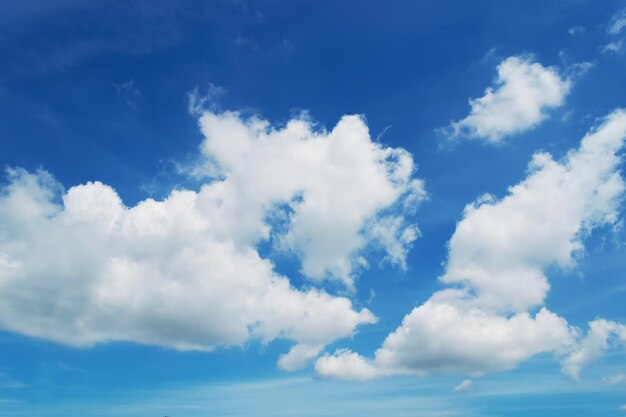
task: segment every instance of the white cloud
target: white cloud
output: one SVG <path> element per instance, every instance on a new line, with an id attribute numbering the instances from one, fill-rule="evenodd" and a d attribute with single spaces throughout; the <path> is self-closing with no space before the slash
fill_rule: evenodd
<path id="1" fill-rule="evenodd" d="M 309 361 L 319 355 L 324 346 L 319 344 L 314 345 L 304 344 L 297 344 L 292 347 L 288 353 L 281 355 L 278 362 L 278 366 L 282 369 L 290 371 L 301 369 L 307 365 Z"/>
<path id="2" fill-rule="evenodd" d="M 358 354 L 346 349 L 341 349 L 330 355 L 324 355 L 315 362 L 315 371 L 317 375 L 323 378 L 329 378 L 345 380 L 367 380 L 372 379 L 389 374 L 383 369 L 376 366 Z"/>
<path id="3" fill-rule="evenodd" d="M 606 385 L 617 385 L 621 384 L 626 383 L 626 374 L 622 372 L 618 372 L 618 373 L 611 375 L 606 376 L 602 378 L 602 382 Z"/>
<path id="4" fill-rule="evenodd" d="M 306 118 L 293 119 L 281 129 L 272 129 L 267 122 L 256 118 L 245 120 L 237 113 L 227 112 L 219 115 L 207 112 L 199 119 L 205 138 L 201 148 L 204 159 L 201 169 L 208 175 L 226 178 L 222 182 L 206 187 L 206 210 L 217 225 L 217 234 L 231 237 L 237 245 L 269 238 L 269 229 L 265 213 L 270 206 L 283 205 L 284 212 L 272 220 L 287 223 L 285 232 L 275 237 L 276 247 L 301 256 L 303 274 L 312 280 L 336 279 L 352 286 L 354 272 L 364 265 L 358 252 L 370 242 L 382 248 L 392 263 L 404 266 L 407 251 L 417 234 L 415 225 L 406 224 L 404 214 L 413 210 L 425 196 L 422 181 L 411 178 L 415 168 L 411 155 L 403 149 L 385 148 L 372 141 L 363 119 L 357 116 L 345 116 L 331 132 L 316 131 Z M 381 228 L 389 225 L 394 227 L 381 234 Z"/>
<path id="5" fill-rule="evenodd" d="M 618 35 L 626 26 L 626 7 L 617 12 L 613 15 L 609 24 L 607 28 L 607 32 L 612 35 Z"/>
<path id="6" fill-rule="evenodd" d="M 602 49 L 602 53 L 606 54 L 607 53 L 619 53 L 623 48 L 623 41 L 619 40 L 621 41 L 617 41 L 611 42 L 605 45 Z"/>
<path id="7" fill-rule="evenodd" d="M 196 86 L 195 88 L 188 92 L 187 96 L 188 100 L 188 112 L 192 115 L 200 117 L 206 111 L 216 111 L 218 99 L 226 93 L 226 89 L 210 82 L 206 87 L 202 93 L 200 88 Z"/>
<path id="8" fill-rule="evenodd" d="M 510 188 L 507 196 L 499 200 L 492 196 L 482 196 L 476 203 L 468 205 L 449 243 L 449 256 L 441 282 L 455 287 L 438 291 L 428 300 L 405 316 L 400 327 L 390 334 L 371 360 L 352 352 L 341 351 L 318 359 L 318 363 L 334 365 L 325 369 L 325 376 L 343 378 L 373 377 L 397 373 L 421 375 L 436 372 L 463 372 L 471 375 L 510 369 L 532 356 L 542 352 L 553 352 L 564 359 L 564 371 L 574 378 L 581 366 L 597 356 L 594 331 L 602 321 L 591 322 L 592 333 L 579 343 L 579 332 L 564 319 L 542 306 L 535 315 L 530 312 L 543 304 L 549 285 L 543 271 L 552 266 L 569 268 L 575 265 L 575 254 L 583 250 L 582 240 L 593 228 L 617 223 L 619 206 L 625 186 L 619 172 L 620 159 L 618 154 L 626 136 L 626 111 L 617 110 L 599 127 L 585 136 L 579 149 L 570 151 L 562 161 L 556 161 L 546 153 L 537 153 L 530 162 L 528 178 Z M 347 373 L 342 363 L 350 361 Z M 367 369 L 361 376 L 358 366 Z"/>
<path id="9" fill-rule="evenodd" d="M 3 220 L 0 249 L 7 260 L 0 271 L 0 315 L 3 327 L 13 331 L 75 345 L 86 345 L 109 340 L 128 340 L 187 349 L 210 350 L 219 346 L 242 345 L 252 338 L 267 342 L 278 337 L 305 343 L 326 343 L 338 337 L 349 336 L 358 324 L 374 322 L 374 317 L 368 310 L 354 311 L 349 299 L 335 297 L 318 290 L 299 291 L 290 286 L 289 281 L 272 270 L 272 265 L 250 247 L 238 249 L 229 240 L 221 240 L 212 235 L 211 225 L 199 206 L 200 194 L 190 191 L 174 191 L 164 202 L 146 200 L 131 208 L 124 207 L 114 190 L 98 182 L 74 187 L 63 195 L 63 205 L 55 204 L 50 177 L 44 173 L 30 174 L 23 171 L 13 171 L 11 181 L 0 201 L 0 216 Z"/>
<path id="10" fill-rule="evenodd" d="M 562 362 L 563 372 L 572 379 L 578 381 L 581 369 L 586 365 L 601 356 L 611 345 L 614 339 L 626 345 L 626 326 L 610 321 L 599 319 L 589 323 L 589 330 L 587 334 L 575 350 L 568 355 Z"/>
<path id="11" fill-rule="evenodd" d="M 241 346 L 253 340 L 265 343 L 278 338 L 292 340 L 296 345 L 280 359 L 280 366 L 288 370 L 302 367 L 328 343 L 353 334 L 359 325 L 377 321 L 368 309 L 357 310 L 348 298 L 335 296 L 317 288 L 295 289 L 286 277 L 276 272 L 271 261 L 260 256 L 256 245 L 271 238 L 303 260 L 303 272 L 314 279 L 336 278 L 351 286 L 360 251 L 369 245 L 386 248 L 392 261 L 401 265 L 413 236 L 404 237 L 401 247 L 390 245 L 371 231 L 391 221 L 399 237 L 410 235 L 415 228 L 402 217 L 424 197 L 422 183 L 412 178 L 414 168 L 411 156 L 405 150 L 388 148 L 373 142 L 361 117 L 345 116 L 331 132 L 313 131 L 310 123 L 299 118 L 276 130 L 260 119 L 244 120 L 233 112 L 224 114 L 204 113 L 199 122 L 206 137 L 202 145 L 203 158 L 218 177 L 201 186 L 199 191 L 175 190 L 163 201 L 147 199 L 131 207 L 125 206 L 113 188 L 96 181 L 70 188 L 67 192 L 47 172 L 30 173 L 20 169 L 9 170 L 9 183 L 0 189 L 0 326 L 8 330 L 78 346 L 121 340 L 185 349 L 210 350 L 224 346 Z"/>
<path id="12" fill-rule="evenodd" d="M 142 97 L 141 89 L 140 91 L 133 78 L 122 82 L 113 84 L 118 96 L 124 103 L 126 105 L 132 109 L 136 109 L 138 106 L 139 99 L 140 101 Z"/>
<path id="13" fill-rule="evenodd" d="M 512 56 L 502 61 L 497 67 L 498 75 L 493 86 L 488 87 L 482 97 L 470 100 L 470 113 L 464 119 L 452 122 L 446 130 L 448 135 L 453 138 L 466 137 L 483 139 L 491 143 L 501 142 L 505 137 L 531 129 L 548 117 L 548 111 L 561 106 L 570 90 L 571 86 L 571 81 L 560 74 L 556 68 L 544 66 L 528 57 Z"/>
<path id="14" fill-rule="evenodd" d="M 566 269 L 574 265 L 573 254 L 583 249 L 582 238 L 593 228 L 618 221 L 619 202 L 625 186 L 618 169 L 620 159 L 616 154 L 622 146 L 626 128 L 626 112 L 620 110 L 612 114 L 604 125 L 584 138 L 578 151 L 571 151 L 562 162 L 556 161 L 547 153 L 535 153 L 529 166 L 529 175 L 525 180 L 509 189 L 509 195 L 498 201 L 481 200 L 466 207 L 464 215 L 449 243 L 449 261 L 441 281 L 448 284 L 464 284 L 477 292 L 476 300 L 482 305 L 503 310 L 523 310 L 542 304 L 549 285 L 542 271 L 554 264 Z"/>
<path id="15" fill-rule="evenodd" d="M 407 267 L 406 259 L 411 243 L 421 234 L 417 226 L 407 227 L 402 216 L 386 216 L 379 219 L 369 227 L 369 237 L 381 247 L 387 253 L 385 260 L 389 261 L 392 265 L 396 265 L 405 271 Z"/>
<path id="16" fill-rule="evenodd" d="M 404 318 L 401 326 L 387 337 L 383 345 L 376 353 L 375 364 L 385 369 L 392 369 L 398 372 L 412 372 L 418 375 L 436 372 L 459 372 L 475 375 L 490 371 L 502 371 L 514 368 L 521 362 L 538 353 L 553 351 L 573 342 L 570 329 L 564 319 L 544 308 L 534 315 L 524 312 L 509 316 L 494 313 L 488 309 L 477 307 L 470 308 L 458 305 L 466 300 L 456 298 L 457 294 L 446 300 L 442 296 L 446 293 L 438 293 L 426 303 L 416 308 Z"/>
<path id="17" fill-rule="evenodd" d="M 569 35 L 575 37 L 581 36 L 586 32 L 586 28 L 581 26 L 573 26 L 575 27 L 571 27 L 568 31 Z"/>
<path id="18" fill-rule="evenodd" d="M 471 388 L 473 384 L 473 381 L 469 379 L 465 379 L 458 385 L 453 388 L 452 392 L 457 393 L 465 392 Z"/>

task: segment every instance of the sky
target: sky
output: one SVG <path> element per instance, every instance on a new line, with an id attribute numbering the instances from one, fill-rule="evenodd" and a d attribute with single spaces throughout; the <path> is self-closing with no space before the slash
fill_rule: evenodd
<path id="1" fill-rule="evenodd" d="M 626 416 L 626 239 L 624 202 L 626 194 L 626 1 L 448 1 L 186 1 L 0 0 L 0 415 L 26 417 L 374 416 L 555 417 Z"/>

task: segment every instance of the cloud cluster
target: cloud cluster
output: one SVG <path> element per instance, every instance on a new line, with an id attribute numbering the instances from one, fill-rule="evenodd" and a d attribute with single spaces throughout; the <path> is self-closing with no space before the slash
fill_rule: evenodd
<path id="1" fill-rule="evenodd" d="M 19 169 L 8 170 L 8 183 L 0 189 L 0 327 L 17 332 L 78 346 L 117 340 L 159 345 L 181 349 L 210 350 L 224 346 L 241 346 L 254 339 L 264 343 L 281 337 L 296 344 L 279 362 L 286 370 L 301 367 L 327 344 L 339 338 L 351 336 L 359 325 L 377 321 L 368 309 L 356 309 L 348 298 L 331 295 L 320 288 L 294 289 L 288 278 L 276 272 L 271 261 L 259 255 L 258 243 L 275 240 L 278 250 L 290 251 L 302 261 L 302 273 L 315 280 L 336 279 L 351 287 L 356 268 L 364 266 L 359 252 L 370 248 L 382 250 L 392 263 L 401 265 L 417 229 L 403 218 L 425 197 L 422 182 L 413 178 L 414 166 L 411 156 L 404 150 L 385 147 L 372 141 L 362 117 L 345 116 L 332 131 L 315 130 L 309 121 L 297 118 L 278 129 L 257 118 L 244 119 L 232 111 L 220 114 L 205 112 L 199 120 L 205 138 L 201 145 L 203 169 L 215 176 L 198 190 L 175 190 L 163 201 L 147 199 L 131 207 L 125 206 L 113 188 L 96 181 L 72 187 L 66 192 L 45 170 L 32 173 Z M 385 233 L 396 233 L 403 244 L 391 244 L 378 229 L 390 224 Z"/>
<path id="2" fill-rule="evenodd" d="M 606 29 L 608 34 L 614 38 L 619 36 L 626 27 L 626 7 L 614 13 Z M 611 53 L 617 54 L 623 50 L 624 43 L 623 39 L 614 39 L 602 47 L 600 51 L 604 54 Z"/>
<path id="3" fill-rule="evenodd" d="M 550 286 L 543 272 L 551 266 L 570 268 L 575 262 L 575 255 L 583 250 L 583 238 L 597 227 L 615 224 L 625 185 L 619 173 L 619 152 L 626 136 L 626 111 L 617 110 L 599 127 L 586 135 L 578 149 L 570 151 L 561 162 L 544 153 L 535 154 L 530 164 L 528 177 L 510 189 L 507 196 L 499 200 L 491 196 L 482 196 L 476 203 L 468 205 L 449 243 L 449 254 L 445 272 L 439 279 L 451 287 L 437 292 L 428 300 L 405 316 L 400 327 L 390 334 L 371 360 L 350 351 L 341 350 L 316 360 L 316 370 L 321 376 L 345 379 L 366 379 L 389 374 L 425 374 L 435 372 L 458 372 L 473 374 L 510 369 L 533 355 L 543 352 L 553 352 L 563 359 L 563 371 L 576 380 L 581 367 L 599 355 L 608 345 L 610 336 L 624 339 L 624 326 L 603 320 L 592 321 L 588 335 L 581 339 L 579 330 L 570 326 L 565 319 L 543 307 L 533 314 L 534 310 L 543 303 Z"/>
<path id="4" fill-rule="evenodd" d="M 529 57 L 519 56 L 511 56 L 500 63 L 497 68 L 498 74 L 493 86 L 488 87 L 482 97 L 470 100 L 470 112 L 464 119 L 452 122 L 445 130 L 448 136 L 452 138 L 466 137 L 483 139 L 490 143 L 498 143 L 508 136 L 522 132 L 532 128 L 548 117 L 548 111 L 561 106 L 570 90 L 571 86 L 571 81 L 559 73 L 557 69 L 543 66 Z"/>

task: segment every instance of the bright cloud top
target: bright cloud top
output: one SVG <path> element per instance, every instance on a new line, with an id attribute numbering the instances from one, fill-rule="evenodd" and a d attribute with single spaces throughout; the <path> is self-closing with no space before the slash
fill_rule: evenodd
<path id="1" fill-rule="evenodd" d="M 528 57 L 512 56 L 502 61 L 497 68 L 498 74 L 493 86 L 488 87 L 482 97 L 470 100 L 470 113 L 464 119 L 452 122 L 446 130 L 448 135 L 453 138 L 465 137 L 483 139 L 491 143 L 500 143 L 505 137 L 531 129 L 548 117 L 548 110 L 562 106 L 565 99 L 571 88 L 571 81 L 559 74 L 558 70 L 552 67 L 545 67 Z"/>
<path id="2" fill-rule="evenodd" d="M 625 187 L 619 172 L 620 159 L 617 155 L 626 137 L 626 111 L 618 110 L 610 115 L 602 126 L 586 135 L 578 149 L 570 151 L 561 163 L 545 153 L 534 154 L 527 179 L 509 189 L 509 194 L 500 200 L 487 196 L 468 206 L 449 243 L 449 257 L 441 281 L 454 287 L 439 291 L 404 317 L 401 326 L 389 335 L 371 361 L 345 349 L 322 357 L 316 363 L 316 371 L 320 376 L 347 379 L 364 379 L 393 374 L 425 374 L 435 372 L 460 372 L 471 374 L 507 370 L 538 353 L 553 352 L 562 358 L 564 372 L 576 380 L 582 366 L 599 356 L 615 340 L 624 341 L 624 325 L 600 319 L 591 323 L 588 335 L 581 339 L 580 332 L 563 319 L 543 306 L 533 315 L 534 308 L 542 305 L 550 286 L 543 272 L 550 266 L 569 268 L 575 264 L 575 254 L 583 250 L 582 239 L 596 227 L 617 224 L 619 206 Z"/>
<path id="3" fill-rule="evenodd" d="M 331 341 L 353 335 L 357 326 L 377 321 L 368 309 L 356 310 L 348 298 L 334 296 L 316 288 L 298 290 L 256 251 L 259 242 L 273 238 L 281 249 L 291 251 L 301 259 L 304 274 L 314 279 L 337 279 L 351 286 L 356 268 L 364 266 L 358 253 L 366 248 L 379 248 L 390 262 L 403 266 L 408 248 L 417 235 L 417 229 L 403 218 L 425 197 L 422 182 L 413 178 L 414 166 L 411 156 L 404 150 L 385 147 L 372 141 L 362 117 L 345 116 L 332 131 L 314 131 L 308 120 L 294 119 L 281 129 L 271 128 L 267 122 L 256 118 L 245 120 L 235 113 L 206 113 L 199 119 L 205 138 L 201 146 L 204 162 L 218 178 L 204 184 L 199 191 L 175 190 L 163 201 L 147 199 L 132 207 L 125 206 L 113 188 L 96 181 L 72 187 L 67 192 L 45 171 L 30 173 L 18 168 L 9 171 L 9 183 L 0 190 L 0 327 L 20 333 L 81 347 L 107 341 L 122 340 L 185 349 L 210 350 L 223 346 L 240 346 L 254 339 L 265 343 L 278 338 L 292 340 L 296 345 L 279 363 L 288 370 L 301 367 Z M 390 245 L 388 233 L 398 238 Z"/>
<path id="4" fill-rule="evenodd" d="M 372 141 L 363 120 L 357 116 L 344 117 L 331 132 L 314 132 L 306 119 L 291 120 L 283 129 L 271 129 L 267 121 L 254 118 L 244 120 L 236 113 L 229 112 L 219 115 L 207 111 L 199 120 L 205 139 L 201 147 L 205 162 L 198 169 L 209 175 L 225 179 L 205 187 L 204 209 L 215 225 L 216 234 L 233 240 L 236 245 L 250 245 L 260 240 L 270 238 L 271 221 L 284 223 L 284 232 L 276 236 L 276 248 L 293 252 L 302 258 L 302 273 L 313 280 L 337 279 L 351 286 L 354 270 L 365 266 L 365 260 L 357 254 L 369 243 L 382 249 L 391 263 L 404 267 L 408 248 L 418 235 L 416 225 L 406 225 L 403 214 L 412 212 L 425 197 L 423 182 L 412 178 L 415 168 L 411 155 L 403 149 L 382 147 Z M 268 214 L 274 217 L 268 221 Z"/>

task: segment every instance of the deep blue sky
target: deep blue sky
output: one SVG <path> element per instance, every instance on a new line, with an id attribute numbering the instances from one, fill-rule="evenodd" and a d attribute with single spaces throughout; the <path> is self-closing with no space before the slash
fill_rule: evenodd
<path id="1" fill-rule="evenodd" d="M 380 318 L 378 323 L 361 327 L 356 335 L 327 347 L 328 352 L 347 347 L 369 358 L 408 312 L 439 290 L 449 240 L 466 204 L 488 192 L 500 197 L 527 175 L 527 164 L 535 151 L 548 151 L 558 159 L 574 147 L 599 118 L 626 104 L 626 50 L 603 53 L 604 46 L 621 38 L 606 33 L 612 16 L 626 5 L 624 1 L 563 0 L 559 1 L 315 1 L 114 1 L 66 0 L 0 1 L 0 166 L 48 170 L 66 189 L 96 179 L 113 187 L 128 207 L 148 197 L 162 199 L 174 188 L 198 189 L 200 183 L 176 169 L 194 159 L 202 139 L 197 118 L 188 111 L 188 94 L 196 87 L 201 94 L 217 87 L 223 91 L 212 100 L 213 111 L 236 110 L 260 116 L 279 127 L 304 110 L 319 125 L 331 130 L 343 114 L 363 114 L 372 135 L 386 146 L 405 148 L 412 155 L 429 196 L 412 217 L 422 231 L 408 255 L 406 272 L 371 258 L 371 267 L 358 276 L 355 293 L 346 295 L 358 306 L 366 306 Z M 244 348 L 223 348 L 211 353 L 186 351 L 118 341 L 80 349 L 6 330 L 0 333 L 0 416 L 280 416 L 473 416 L 621 416 L 626 399 L 626 384 L 605 385 L 601 378 L 626 369 L 626 350 L 612 350 L 587 369 L 578 384 L 564 377 L 550 354 L 536 355 L 513 370 L 475 377 L 472 389 L 456 395 L 450 390 L 468 376 L 456 373 L 423 377 L 399 376 L 364 382 L 327 381 L 315 378 L 312 366 L 292 374 L 276 368 L 276 360 L 291 344 L 281 340 L 264 345 L 253 341 Z M 526 56 L 565 75 L 578 62 L 594 63 L 588 71 L 574 78 L 570 94 L 543 122 L 494 146 L 474 139 L 448 143 L 439 129 L 468 115 L 468 99 L 482 96 L 496 76 L 497 65 L 509 56 Z M 585 239 L 585 249 L 574 268 L 548 270 L 552 288 L 545 304 L 580 328 L 598 317 L 626 323 L 625 231 L 603 226 Z M 308 286 L 292 257 L 269 253 L 278 271 L 290 277 L 294 286 Z M 340 295 L 347 294 L 332 284 L 327 290 Z M 570 28 L 584 27 L 584 33 L 570 35 Z"/>

